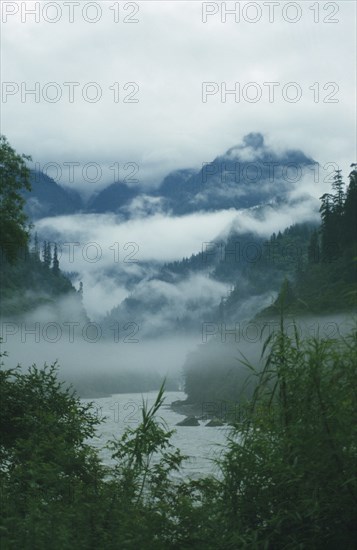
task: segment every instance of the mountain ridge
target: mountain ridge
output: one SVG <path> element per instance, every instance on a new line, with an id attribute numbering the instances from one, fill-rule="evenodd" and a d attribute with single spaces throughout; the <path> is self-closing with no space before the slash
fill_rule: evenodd
<path id="1" fill-rule="evenodd" d="M 165 176 L 157 189 L 149 191 L 142 186 L 128 186 L 124 181 L 118 181 L 107 186 L 90 197 L 89 201 L 84 201 L 78 192 L 61 185 L 44 173 L 31 171 L 32 192 L 24 192 L 26 203 L 25 209 L 30 218 L 35 220 L 44 217 L 79 213 L 120 213 L 125 219 L 130 218 L 138 205 L 141 214 L 146 212 L 150 214 L 160 211 L 179 216 L 201 211 L 214 211 L 232 208 L 238 209 L 254 207 L 266 203 L 274 197 L 287 198 L 294 187 L 304 176 L 308 168 L 318 163 L 300 150 L 288 150 L 278 153 L 265 144 L 263 135 L 259 133 L 251 133 L 244 136 L 242 143 L 232 147 L 209 163 L 203 163 L 201 170 L 189 168 L 174 170 Z"/>

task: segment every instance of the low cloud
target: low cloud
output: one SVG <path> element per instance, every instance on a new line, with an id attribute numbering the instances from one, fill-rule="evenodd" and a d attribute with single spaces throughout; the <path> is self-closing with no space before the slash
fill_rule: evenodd
<path id="1" fill-rule="evenodd" d="M 294 223 L 319 220 L 318 205 L 310 196 L 302 197 L 303 187 L 293 204 L 278 204 L 238 211 L 232 209 L 218 212 L 201 212 L 186 216 L 176 217 L 160 214 L 124 221 L 113 214 L 81 214 L 42 219 L 35 224 L 40 238 L 58 242 L 61 251 L 60 266 L 63 271 L 75 273 L 74 279 L 78 285 L 81 279 L 84 283 L 84 303 L 90 317 L 97 317 L 103 315 L 130 294 L 134 284 L 154 277 L 161 264 L 188 257 L 203 250 L 206 244 L 218 238 L 226 238 L 230 232 L 245 233 L 250 232 L 262 237 L 266 237 Z"/>

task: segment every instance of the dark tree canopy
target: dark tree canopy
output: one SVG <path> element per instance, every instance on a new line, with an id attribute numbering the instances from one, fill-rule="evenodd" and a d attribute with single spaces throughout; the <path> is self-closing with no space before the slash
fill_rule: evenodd
<path id="1" fill-rule="evenodd" d="M 19 155 L 10 145 L 5 136 L 0 135 L 0 247 L 1 255 L 11 262 L 15 260 L 19 250 L 23 249 L 27 246 L 29 235 L 28 231 L 27 218 L 23 210 L 25 200 L 21 194 L 22 189 L 31 190 L 29 179 L 29 170 L 26 164 L 25 160 L 31 160 L 31 157 L 24 155 Z"/>

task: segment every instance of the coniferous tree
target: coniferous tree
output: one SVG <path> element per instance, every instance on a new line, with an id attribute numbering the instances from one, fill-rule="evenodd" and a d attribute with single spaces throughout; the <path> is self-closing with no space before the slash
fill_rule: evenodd
<path id="1" fill-rule="evenodd" d="M 58 275 L 60 270 L 59 269 L 59 262 L 58 257 L 57 244 L 55 244 L 54 248 L 53 261 L 52 266 L 52 270 L 55 275 Z"/>
<path id="2" fill-rule="evenodd" d="M 47 246 L 48 248 L 47 253 L 47 257 L 48 267 L 50 267 L 52 262 L 52 248 L 50 242 L 48 242 Z"/>
<path id="3" fill-rule="evenodd" d="M 308 249 L 308 261 L 310 264 L 313 263 L 318 263 L 320 260 L 320 253 L 319 238 L 317 230 L 314 230 L 312 234 L 311 235 L 309 244 Z"/>
<path id="4" fill-rule="evenodd" d="M 342 179 L 341 170 L 337 170 L 333 179 L 332 187 L 335 192 L 333 196 L 333 211 L 335 215 L 339 217 L 343 215 L 343 209 L 345 196 L 344 187 L 344 183 Z"/>
<path id="5" fill-rule="evenodd" d="M 344 207 L 345 197 L 344 184 L 341 173 L 341 170 L 336 170 L 333 183 L 332 184 L 332 188 L 335 192 L 333 196 L 333 229 L 336 240 L 338 252 L 338 255 L 340 255 L 343 248 L 344 229 L 343 224 Z"/>
<path id="6" fill-rule="evenodd" d="M 45 266 L 46 264 L 47 247 L 47 241 L 44 241 L 42 247 L 42 260 L 44 264 Z"/>
<path id="7" fill-rule="evenodd" d="M 349 176 L 350 182 L 346 192 L 344 190 L 344 184 L 340 170 L 336 170 L 332 187 L 335 192 L 334 194 L 324 194 L 321 198 L 322 202 L 320 210 L 322 222 L 321 231 L 321 255 L 323 261 L 331 261 L 340 256 L 348 243 L 357 242 L 357 175 L 356 164 L 351 164 L 353 169 Z"/>
<path id="8" fill-rule="evenodd" d="M 337 243 L 334 228 L 333 197 L 330 193 L 325 193 L 320 199 L 322 202 L 320 209 L 321 219 L 322 222 L 321 227 L 321 253 L 322 261 L 329 262 L 333 260 L 336 256 Z"/>
<path id="9" fill-rule="evenodd" d="M 20 155 L 12 148 L 4 135 L 0 135 L 0 247 L 1 257 L 12 263 L 16 260 L 19 252 L 28 251 L 29 230 L 27 217 L 24 211 L 25 200 L 22 195 L 23 190 L 31 191 L 30 178 L 30 172 L 25 162 L 32 158 L 25 155 Z"/>
<path id="10" fill-rule="evenodd" d="M 281 286 L 280 292 L 278 298 L 276 302 L 276 304 L 279 308 L 281 313 L 285 312 L 285 308 L 290 306 L 294 301 L 295 299 L 295 295 L 293 287 L 289 279 L 285 278 Z"/>
<path id="11" fill-rule="evenodd" d="M 50 268 L 52 260 L 51 245 L 49 242 L 45 241 L 44 240 L 43 251 L 43 262 L 45 266 L 45 267 Z"/>
<path id="12" fill-rule="evenodd" d="M 39 258 L 40 252 L 39 248 L 39 244 L 37 232 L 36 231 L 34 238 L 34 245 L 32 251 L 36 258 Z"/>
<path id="13" fill-rule="evenodd" d="M 344 207 L 344 236 L 346 244 L 357 242 L 357 164 L 352 164 L 351 166 L 353 169 L 349 175 L 349 185 L 347 189 L 345 202 Z"/>
<path id="14" fill-rule="evenodd" d="M 302 280 L 304 273 L 304 263 L 303 259 L 301 255 L 298 255 L 296 261 L 296 269 L 295 267 L 296 278 L 297 282 L 300 282 Z"/>

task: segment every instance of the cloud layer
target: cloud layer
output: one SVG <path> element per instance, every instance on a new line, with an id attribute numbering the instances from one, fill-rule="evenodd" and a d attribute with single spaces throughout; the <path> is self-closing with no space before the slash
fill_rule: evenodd
<path id="1" fill-rule="evenodd" d="M 346 170 L 355 155 L 354 59 L 356 7 L 354 2 L 334 2 L 336 14 L 322 5 L 318 14 L 305 2 L 297 2 L 302 16 L 293 24 L 294 10 L 284 11 L 282 2 L 276 8 L 271 22 L 268 7 L 263 7 L 260 20 L 254 23 L 254 6 L 245 11 L 245 2 L 224 4 L 230 10 L 237 4 L 241 12 L 240 22 L 230 15 L 223 24 L 221 11 L 202 22 L 203 2 L 165 2 L 143 1 L 126 8 L 120 2 L 112 4 L 120 10 L 117 14 L 108 2 L 101 3 L 98 22 L 90 23 L 96 16 L 95 8 L 75 8 L 73 23 L 69 22 L 69 8 L 62 2 L 55 2 L 61 9 L 57 23 L 47 22 L 56 18 L 55 8 L 41 8 L 38 23 L 33 16 L 21 13 L 34 7 L 35 2 L 21 3 L 18 13 L 8 16 L 2 28 L 2 80 L 20 85 L 19 92 L 8 96 L 2 107 L 3 131 L 18 151 L 29 153 L 42 166 L 50 161 L 60 163 L 63 171 L 61 183 L 68 183 L 69 169 L 63 163 L 78 162 L 72 184 L 88 193 L 113 181 L 113 163 L 118 163 L 123 171 L 125 163 L 135 162 L 140 166 L 139 179 L 143 185 L 156 185 L 171 169 L 191 167 L 198 168 L 242 139 L 249 131 L 262 131 L 274 147 L 302 148 L 320 163 L 336 162 Z M 300 101 L 290 102 L 284 99 L 283 87 L 290 82 L 297 83 L 303 93 Z M 252 82 L 262 90 L 262 98 L 256 103 L 244 99 L 244 85 Z M 94 162 L 103 168 L 99 180 L 93 183 L 85 179 L 84 166 Z M 220 90 L 202 102 L 202 82 L 214 82 Z M 242 90 L 237 103 L 232 93 L 222 102 L 222 82 L 230 91 L 238 81 Z M 33 94 L 21 101 L 21 85 L 33 90 L 37 81 L 40 86 L 40 98 L 37 103 Z M 96 82 L 103 94 L 99 102 L 93 102 L 95 88 L 84 88 L 90 82 Z M 43 88 L 50 82 L 60 85 L 61 99 L 54 103 L 45 98 L 55 98 L 56 88 Z M 277 82 L 274 101 L 270 101 L 268 82 Z M 75 82 L 73 103 L 69 102 L 68 82 Z M 123 102 L 131 94 L 140 99 L 138 103 Z M 131 87 L 124 88 L 129 81 L 137 84 L 139 91 Z M 254 86 L 247 93 L 248 100 L 254 93 Z M 213 2 L 214 11 L 221 4 Z M 118 91 L 119 101 L 114 101 Z"/>

